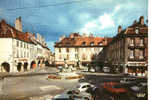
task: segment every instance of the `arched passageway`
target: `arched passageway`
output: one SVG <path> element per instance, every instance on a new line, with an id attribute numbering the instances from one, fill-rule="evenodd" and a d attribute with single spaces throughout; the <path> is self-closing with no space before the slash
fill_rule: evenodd
<path id="1" fill-rule="evenodd" d="M 22 64 L 20 61 L 17 66 L 17 69 L 20 73 Z"/>
<path id="2" fill-rule="evenodd" d="M 0 65 L 4 68 L 5 72 L 10 72 L 10 67 L 9 63 L 5 62 Z"/>
<path id="3" fill-rule="evenodd" d="M 24 64 L 24 71 L 28 71 L 27 70 L 28 63 L 26 61 Z"/>

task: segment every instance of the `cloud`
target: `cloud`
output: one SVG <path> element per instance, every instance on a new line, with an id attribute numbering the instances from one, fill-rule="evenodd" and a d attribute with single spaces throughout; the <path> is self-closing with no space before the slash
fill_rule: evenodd
<path id="1" fill-rule="evenodd" d="M 104 14 L 104 15 L 99 17 L 99 21 L 101 25 L 101 29 L 109 28 L 114 26 L 114 22 L 111 15 L 109 14 Z"/>
<path id="2" fill-rule="evenodd" d="M 102 30 L 107 29 L 108 29 L 115 26 L 114 22 L 112 18 L 111 14 L 105 14 L 107 13 L 104 14 L 98 18 L 94 20 L 90 21 L 85 24 L 83 28 L 81 28 L 81 32 L 84 33 L 91 34 L 89 33 L 97 34 L 95 33 L 100 33 Z"/>

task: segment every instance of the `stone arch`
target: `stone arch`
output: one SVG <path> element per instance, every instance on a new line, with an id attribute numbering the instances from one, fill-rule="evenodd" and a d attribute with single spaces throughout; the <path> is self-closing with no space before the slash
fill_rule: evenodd
<path id="1" fill-rule="evenodd" d="M 17 65 L 17 69 L 19 73 L 21 70 L 22 63 L 20 61 Z"/>
<path id="2" fill-rule="evenodd" d="M 36 68 L 36 62 L 34 61 L 32 61 L 30 65 L 31 70 L 32 69 Z"/>
<path id="3" fill-rule="evenodd" d="M 10 64 L 7 62 L 5 62 L 0 65 L 4 68 L 5 72 L 10 72 Z"/>
<path id="4" fill-rule="evenodd" d="M 28 63 L 26 62 L 24 62 L 24 71 L 27 71 Z"/>

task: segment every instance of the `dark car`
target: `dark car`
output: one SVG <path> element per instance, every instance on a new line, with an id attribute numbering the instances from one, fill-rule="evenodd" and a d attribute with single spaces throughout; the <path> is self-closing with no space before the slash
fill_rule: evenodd
<path id="1" fill-rule="evenodd" d="M 115 82 L 104 82 L 103 86 L 101 86 L 105 89 L 104 90 L 110 93 L 116 93 L 114 94 L 122 93 L 126 93 L 128 91 L 126 89 L 122 87 L 119 83 Z"/>
<path id="2" fill-rule="evenodd" d="M 138 82 L 136 78 L 129 77 L 125 77 L 121 79 L 120 82 L 123 86 L 127 88 L 135 85 L 139 83 Z"/>

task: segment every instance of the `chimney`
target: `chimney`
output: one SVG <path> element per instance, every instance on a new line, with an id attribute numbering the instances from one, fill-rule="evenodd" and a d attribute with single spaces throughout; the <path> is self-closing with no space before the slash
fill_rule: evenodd
<path id="1" fill-rule="evenodd" d="M 144 25 L 144 17 L 142 16 L 140 16 L 139 23 L 142 25 Z"/>
<path id="2" fill-rule="evenodd" d="M 137 22 L 138 21 L 134 20 L 133 24 L 134 26 Z"/>
<path id="3" fill-rule="evenodd" d="M 89 37 L 93 37 L 93 34 L 90 34 Z"/>
<path id="4" fill-rule="evenodd" d="M 15 26 L 15 27 L 17 30 L 22 32 L 22 24 L 21 17 L 17 18 L 16 17 Z"/>
<path id="5" fill-rule="evenodd" d="M 119 25 L 118 28 L 118 33 L 121 33 L 122 29 L 121 25 Z"/>
<path id="6" fill-rule="evenodd" d="M 82 37 L 86 37 L 86 33 L 83 33 Z"/>

